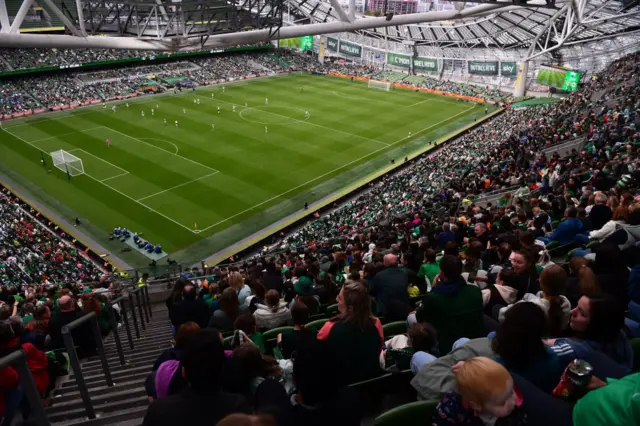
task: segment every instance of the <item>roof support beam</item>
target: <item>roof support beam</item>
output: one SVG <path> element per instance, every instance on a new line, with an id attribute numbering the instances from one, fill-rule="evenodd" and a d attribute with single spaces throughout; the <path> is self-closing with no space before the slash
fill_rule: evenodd
<path id="1" fill-rule="evenodd" d="M 8 14 L 5 2 L 5 0 L 0 0 L 0 32 L 9 32 L 11 26 L 9 21 Z"/>
<path id="2" fill-rule="evenodd" d="M 32 4 L 33 4 L 33 0 L 24 0 L 20 7 L 13 21 L 9 30 L 9 33 L 14 34 L 18 34 L 21 25 Z M 11 47 L 10 45 L 6 47 Z"/>
<path id="3" fill-rule="evenodd" d="M 274 33 L 268 29 L 222 34 L 211 35 L 204 47 L 219 47 L 273 40 L 280 38 L 290 38 L 303 36 L 342 32 L 350 32 L 367 29 L 445 20 L 453 20 L 476 16 L 480 16 L 502 10 L 503 5 L 498 4 L 482 4 L 460 11 L 451 10 L 401 15 L 396 15 L 390 21 L 383 17 L 358 19 L 353 22 L 336 21 L 298 26 L 283 27 Z M 0 34 L 0 47 L 99 48 L 158 50 L 176 50 L 200 47 L 198 40 L 192 39 L 186 41 L 182 40 L 146 40 L 122 37 L 118 38 L 110 37 L 77 37 L 65 35 L 40 35 L 32 34 L 26 35 Z"/>
<path id="4" fill-rule="evenodd" d="M 344 22 L 350 22 L 349 18 L 346 13 L 342 7 L 338 2 L 338 0 L 330 0 L 330 3 L 333 8 L 336 12 L 340 20 Z"/>

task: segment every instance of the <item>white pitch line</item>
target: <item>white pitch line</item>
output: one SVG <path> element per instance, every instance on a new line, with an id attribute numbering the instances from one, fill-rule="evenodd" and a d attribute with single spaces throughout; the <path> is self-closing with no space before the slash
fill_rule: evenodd
<path id="1" fill-rule="evenodd" d="M 304 120 L 297 119 L 284 115 L 265 110 L 259 109 L 261 107 L 248 107 L 245 109 L 253 109 L 258 110 L 265 113 L 289 119 L 297 123 L 302 123 L 332 131 L 344 134 L 351 137 L 358 138 L 376 143 L 387 146 L 390 146 L 390 144 L 373 139 L 343 131 Z M 196 96 L 202 97 L 206 99 L 212 100 L 216 102 L 221 102 L 237 106 L 242 107 L 244 112 L 244 106 L 239 104 L 215 98 L 210 98 L 196 93 Z M 277 107 L 279 105 L 271 105 Z M 275 122 L 274 125 L 278 125 Z"/>
<path id="2" fill-rule="evenodd" d="M 84 172 L 84 175 L 97 182 L 127 198 L 134 202 L 164 218 L 185 229 L 193 233 L 193 230 L 186 226 L 178 222 L 170 217 L 165 215 L 150 207 L 136 200 L 130 196 L 122 192 L 90 175 Z M 45 154 L 51 156 L 50 153 L 45 151 L 30 143 L 24 139 L 14 134 L 3 128 L 2 130 L 25 143 L 35 148 Z"/>
<path id="3" fill-rule="evenodd" d="M 100 182 L 104 182 L 113 179 L 130 174 L 129 172 L 125 172 L 105 179 L 100 180 Z"/>
<path id="4" fill-rule="evenodd" d="M 406 108 L 413 107 L 419 105 L 423 103 L 432 101 L 432 99 L 425 99 L 425 100 L 406 106 Z"/>
<path id="5" fill-rule="evenodd" d="M 388 148 L 389 147 L 383 147 L 359 158 L 321 175 L 314 178 L 306 182 L 262 202 L 240 212 L 216 223 L 200 230 L 202 232 L 228 221 L 236 217 L 267 203 L 283 196 L 297 189 L 305 186 L 323 177 L 333 173 L 370 156 Z M 440 122 L 434 124 L 420 130 L 414 135 L 412 135 L 411 138 L 442 123 L 450 120 L 467 112 L 476 106 L 472 106 L 457 114 L 440 121 Z M 388 146 L 392 146 L 397 144 L 409 138 L 409 135 L 396 141 Z"/>
<path id="6" fill-rule="evenodd" d="M 128 171 L 108 161 L 85 150 L 81 148 L 77 148 L 70 151 L 66 151 L 69 152 L 82 151 L 82 152 L 95 158 L 113 167 L 118 169 L 124 173 L 129 173 Z"/>
<path id="7" fill-rule="evenodd" d="M 182 159 L 210 170 L 213 172 L 219 173 L 219 170 L 213 168 L 198 162 L 182 156 L 176 153 L 172 153 L 162 148 L 157 147 L 157 146 L 144 141 L 138 138 L 129 135 L 114 129 L 107 126 L 100 126 L 105 128 L 129 138 L 136 140 L 141 143 L 160 150 Z M 177 148 L 176 144 L 170 143 L 173 145 Z"/>
<path id="8" fill-rule="evenodd" d="M 137 201 L 141 201 L 173 190 L 177 188 L 182 187 L 187 185 L 198 181 L 215 175 L 219 173 L 216 170 L 216 172 L 205 175 L 200 177 L 181 184 L 176 185 L 167 189 L 163 190 L 147 196 L 137 199 Z"/>
<path id="9" fill-rule="evenodd" d="M 47 140 L 54 139 L 78 133 L 83 133 L 88 131 L 92 131 L 101 128 L 102 126 L 92 128 L 83 130 L 79 130 L 62 134 L 49 137 L 36 140 L 31 142 L 31 144 L 42 142 Z M 11 126 L 14 127 L 19 127 L 17 126 Z"/>

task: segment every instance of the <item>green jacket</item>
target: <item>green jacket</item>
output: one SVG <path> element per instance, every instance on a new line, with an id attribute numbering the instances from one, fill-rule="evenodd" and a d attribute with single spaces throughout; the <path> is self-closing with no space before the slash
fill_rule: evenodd
<path id="1" fill-rule="evenodd" d="M 451 351 L 453 343 L 460 338 L 465 337 L 472 339 L 486 335 L 484 324 L 483 303 L 481 290 L 476 286 L 466 284 L 462 278 L 456 281 L 440 283 L 429 293 L 425 296 L 422 307 L 416 313 L 416 319 L 420 322 L 428 322 L 436 329 L 441 357 Z"/>

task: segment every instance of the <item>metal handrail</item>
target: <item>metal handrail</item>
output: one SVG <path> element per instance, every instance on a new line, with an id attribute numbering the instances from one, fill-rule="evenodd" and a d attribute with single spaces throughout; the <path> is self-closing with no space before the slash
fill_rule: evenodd
<path id="1" fill-rule="evenodd" d="M 123 323 L 124 323 L 127 336 L 129 343 L 130 349 L 134 350 L 134 344 L 130 326 L 128 317 L 127 313 L 126 300 L 125 296 L 121 296 L 109 302 L 109 307 L 113 309 L 113 305 L 118 304 L 120 308 Z M 115 315 L 113 315 L 113 320 L 115 323 Z M 115 313 L 111 312 L 110 316 Z M 110 320 L 111 323 L 111 317 Z"/>
<path id="2" fill-rule="evenodd" d="M 114 301 L 110 301 L 110 302 L 107 306 L 107 310 L 108 314 L 110 327 L 112 332 L 116 348 L 121 365 L 125 365 L 126 363 L 118 330 L 118 325 L 115 316 L 115 310 L 113 305 L 118 301 L 122 299 L 122 296 Z"/>
<path id="3" fill-rule="evenodd" d="M 71 333 L 73 330 L 90 322 L 90 325 L 95 339 L 97 351 L 101 362 L 107 386 L 112 387 L 114 386 L 110 370 L 104 349 L 101 333 L 95 312 L 90 312 L 62 327 L 62 334 L 67 353 L 74 373 L 75 379 L 89 419 L 95 419 L 96 415 L 80 365 L 80 361 L 75 348 L 73 337 Z"/>
<path id="4" fill-rule="evenodd" d="M 18 374 L 22 388 L 29 403 L 31 412 L 34 418 L 35 424 L 39 426 L 46 426 L 50 425 L 47 415 L 42 405 L 41 399 L 32 375 L 27 365 L 26 354 L 24 350 L 20 349 L 7 355 L 7 356 L 0 358 L 0 370 L 12 365 L 16 370 Z"/>

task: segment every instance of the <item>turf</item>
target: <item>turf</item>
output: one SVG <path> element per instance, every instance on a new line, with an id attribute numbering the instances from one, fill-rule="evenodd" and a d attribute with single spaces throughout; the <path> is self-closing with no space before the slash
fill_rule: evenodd
<path id="1" fill-rule="evenodd" d="M 0 133 L 0 170 L 19 182 L 34 197 L 66 218 L 83 217 L 87 231 L 110 248 L 121 247 L 106 241 L 109 233 L 115 226 L 127 227 L 186 261 L 195 261 L 301 208 L 304 199 L 310 203 L 387 164 L 389 155 L 404 155 L 408 149 L 417 150 L 428 139 L 433 139 L 484 115 L 484 107 L 440 96 L 403 90 L 384 91 L 366 88 L 366 84 L 333 77 L 294 74 L 219 86 L 203 87 L 196 91 L 146 97 L 118 103 L 116 112 L 97 106 L 6 123 Z M 41 152 L 47 154 L 62 148 L 83 160 L 85 175 L 67 180 L 66 174 L 54 168 L 50 157 L 45 155 L 46 166 L 41 165 Z"/>

